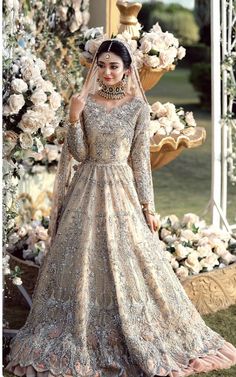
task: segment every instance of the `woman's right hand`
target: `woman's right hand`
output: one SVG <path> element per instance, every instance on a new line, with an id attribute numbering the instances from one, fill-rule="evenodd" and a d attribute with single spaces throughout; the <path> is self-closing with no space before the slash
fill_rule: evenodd
<path id="1" fill-rule="evenodd" d="M 69 117 L 71 122 L 74 122 L 79 119 L 80 115 L 84 108 L 86 102 L 85 98 L 86 97 L 82 94 L 75 93 L 71 98 L 70 105 Z"/>

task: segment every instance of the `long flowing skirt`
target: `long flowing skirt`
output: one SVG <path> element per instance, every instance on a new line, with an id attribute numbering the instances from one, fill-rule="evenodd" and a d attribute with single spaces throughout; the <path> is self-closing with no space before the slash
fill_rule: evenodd
<path id="1" fill-rule="evenodd" d="M 236 348 L 207 326 L 190 300 L 172 268 L 162 247 L 157 233 L 152 233 L 147 224 L 139 203 L 131 167 L 125 163 L 100 164 L 88 161 L 80 166 L 73 179 L 67 196 L 55 239 L 40 269 L 33 297 L 33 304 L 26 322 L 12 341 L 7 368 L 17 376 L 40 377 L 64 376 L 88 377 L 142 377 L 165 376 L 175 377 L 188 376 L 195 373 L 230 367 L 236 363 Z"/>

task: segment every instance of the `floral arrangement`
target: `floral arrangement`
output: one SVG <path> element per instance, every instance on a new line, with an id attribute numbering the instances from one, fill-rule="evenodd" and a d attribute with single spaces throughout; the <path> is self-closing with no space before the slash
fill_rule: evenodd
<path id="1" fill-rule="evenodd" d="M 149 130 L 151 138 L 156 132 L 160 135 L 180 134 L 183 130 L 187 128 L 196 126 L 196 122 L 193 116 L 193 112 L 184 112 L 183 108 L 176 109 L 175 105 L 171 103 L 167 102 L 168 103 L 162 104 L 157 101 L 151 107 L 151 118 Z"/>
<path id="2" fill-rule="evenodd" d="M 42 220 L 34 220 L 29 224 L 25 224 L 19 227 L 16 226 L 14 230 L 10 236 L 8 240 L 7 251 L 12 253 L 19 258 L 25 260 L 29 260 L 33 261 L 36 265 L 41 265 L 44 257 L 46 254 L 48 243 L 47 244 L 48 238 L 48 223 L 49 219 L 43 217 Z"/>
<path id="3" fill-rule="evenodd" d="M 133 39 L 129 32 L 125 31 L 121 34 L 117 34 L 114 38 L 125 41 L 129 46 L 134 55 L 135 62 L 138 69 L 140 69 L 144 66 L 156 69 L 167 69 L 174 65 L 185 56 L 186 52 L 185 48 L 179 45 L 178 39 L 171 33 L 167 32 L 163 32 L 159 24 L 157 22 L 150 30 L 149 32 L 144 32 L 140 29 L 140 34 L 138 39 Z M 103 32 L 103 27 L 99 28 L 94 28 L 87 30 L 79 43 L 79 47 L 82 55 L 88 62 L 91 62 L 96 50 L 106 37 Z"/>
<path id="4" fill-rule="evenodd" d="M 231 237 L 229 233 L 213 226 L 206 226 L 205 221 L 200 219 L 197 215 L 190 213 L 183 215 L 182 221 L 175 215 L 167 216 L 161 219 L 161 226 L 159 230 L 159 235 L 164 247 L 168 252 L 166 254 L 172 266 L 172 267 L 179 279 L 184 279 L 188 276 L 210 271 L 216 268 L 222 268 L 236 261 L 236 243 L 235 239 Z"/>
<path id="5" fill-rule="evenodd" d="M 43 73 L 46 69 L 45 63 L 40 59 L 31 54 L 27 56 L 22 56 L 14 60 L 10 66 L 8 72 L 5 72 L 5 91 L 3 99 L 4 144 L 4 155 L 9 158 L 11 154 L 15 158 L 24 156 L 24 151 L 29 150 L 40 152 L 44 149 L 45 139 L 52 136 L 60 122 L 59 111 L 61 104 L 61 95 L 55 91 L 53 84 L 49 80 L 45 80 Z"/>
<path id="6" fill-rule="evenodd" d="M 212 226 L 207 226 L 204 220 L 201 220 L 196 214 L 188 213 L 183 216 L 182 221 L 175 215 L 166 216 L 160 219 L 161 225 L 159 231 L 159 235 L 164 251 L 174 271 L 179 279 L 182 280 L 189 276 L 212 270 L 216 268 L 222 268 L 232 263 L 236 262 L 236 243 L 235 239 L 231 237 L 229 233 L 221 230 Z M 49 218 L 41 215 L 39 210 L 31 223 L 15 226 L 9 238 L 6 250 L 24 260 L 29 260 L 40 266 L 47 252 L 48 240 L 48 235 L 47 231 Z M 4 265 L 4 273 L 9 274 L 7 262 Z"/>

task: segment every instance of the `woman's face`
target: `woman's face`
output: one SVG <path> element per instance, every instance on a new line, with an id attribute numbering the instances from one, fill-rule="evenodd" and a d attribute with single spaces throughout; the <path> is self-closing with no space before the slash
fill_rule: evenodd
<path id="1" fill-rule="evenodd" d="M 104 52 L 99 56 L 97 64 L 98 64 L 98 75 L 100 80 L 106 84 L 111 85 L 113 85 L 117 83 L 122 80 L 124 73 L 128 73 L 129 69 L 124 69 L 124 64 L 121 58 L 117 55 L 111 52 Z"/>

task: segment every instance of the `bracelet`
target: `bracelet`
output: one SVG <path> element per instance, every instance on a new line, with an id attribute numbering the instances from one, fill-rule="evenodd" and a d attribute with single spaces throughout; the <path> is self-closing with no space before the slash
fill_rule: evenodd
<path id="1" fill-rule="evenodd" d="M 143 212 L 148 212 L 146 213 L 150 214 L 154 216 L 156 213 L 155 212 L 150 210 L 146 207 L 144 207 L 142 208 Z"/>
<path id="2" fill-rule="evenodd" d="M 74 121 L 68 121 L 68 125 L 70 126 L 74 126 L 78 123 L 79 119 L 78 119 Z"/>

